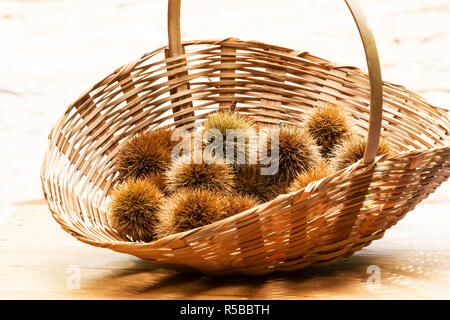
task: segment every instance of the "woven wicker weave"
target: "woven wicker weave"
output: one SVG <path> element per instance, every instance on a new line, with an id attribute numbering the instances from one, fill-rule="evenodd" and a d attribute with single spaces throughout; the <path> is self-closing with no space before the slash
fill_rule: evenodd
<path id="1" fill-rule="evenodd" d="M 353 67 L 342 67 L 307 53 L 272 45 L 235 39 L 191 41 L 179 45 L 179 0 L 170 0 L 169 5 L 169 22 L 170 46 L 161 47 L 116 70 L 85 93 L 66 110 L 49 135 L 49 146 L 43 162 L 41 177 L 45 197 L 55 220 L 68 232 L 85 243 L 137 256 L 149 262 L 184 269 L 197 269 L 207 273 L 220 274 L 234 273 L 263 274 L 277 270 L 290 271 L 311 265 L 329 264 L 351 254 L 378 239 L 450 176 L 450 117 L 448 111 L 433 106 L 403 87 L 385 82 L 377 88 L 377 65 L 369 64 L 370 76 Z M 341 102 L 345 104 L 356 129 L 369 137 L 369 147 L 363 160 L 331 176 L 310 184 L 304 189 L 287 194 L 232 217 L 203 227 L 166 237 L 150 243 L 125 241 L 109 226 L 106 211 L 110 193 L 118 181 L 113 162 L 119 145 L 127 138 L 144 131 L 167 125 L 190 128 L 202 122 L 211 113 L 233 101 L 238 100 L 237 111 L 253 117 L 257 122 L 299 124 L 303 119 L 303 114 L 321 102 Z M 347 1 L 360 29 L 369 63 L 374 56 L 361 15 L 353 1 Z M 374 157 L 378 141 L 377 124 L 381 126 L 381 135 L 389 139 L 395 151 L 395 156 Z M 383 98 L 382 121 L 377 122 L 376 106 Z"/>

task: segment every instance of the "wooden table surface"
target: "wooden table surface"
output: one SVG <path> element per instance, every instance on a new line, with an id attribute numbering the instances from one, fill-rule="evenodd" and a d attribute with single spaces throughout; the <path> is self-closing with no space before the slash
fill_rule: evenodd
<path id="1" fill-rule="evenodd" d="M 327 267 L 311 267 L 291 273 L 278 273 L 262 277 L 237 276 L 225 278 L 217 278 L 196 274 L 186 274 L 149 264 L 132 256 L 90 246 L 80 242 L 62 230 L 53 219 L 44 204 L 25 205 L 0 227 L 0 299 L 450 299 L 450 218 L 448 201 L 437 201 L 432 197 L 420 205 L 389 231 L 386 236 L 350 257 Z"/>

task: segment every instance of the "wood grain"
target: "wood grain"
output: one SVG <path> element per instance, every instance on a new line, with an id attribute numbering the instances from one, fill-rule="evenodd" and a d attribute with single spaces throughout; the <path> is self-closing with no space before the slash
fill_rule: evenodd
<path id="1" fill-rule="evenodd" d="M 383 238 L 350 257 L 325 267 L 310 267 L 290 273 L 276 273 L 260 277 L 236 276 L 223 278 L 206 276 L 198 273 L 183 273 L 150 264 L 133 256 L 90 246 L 80 242 L 62 230 L 52 218 L 47 208 L 42 205 L 30 205 L 22 207 L 12 218 L 0 227 L 0 299 L 450 299 L 450 237 L 447 229 L 450 224 L 450 216 L 445 214 L 449 207 L 448 201 L 437 201 L 432 199 L 422 204 L 410 215 L 403 220 Z M 366 284 L 370 275 L 367 271 L 369 266 L 379 266 L 381 279 L 379 287 Z M 71 289 L 67 285 L 71 268 L 78 267 L 81 275 L 79 289 Z"/>

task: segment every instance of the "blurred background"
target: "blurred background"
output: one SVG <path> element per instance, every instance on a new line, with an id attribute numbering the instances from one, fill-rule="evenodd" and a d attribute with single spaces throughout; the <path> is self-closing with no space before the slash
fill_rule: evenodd
<path id="1" fill-rule="evenodd" d="M 6 220 L 21 204 L 44 203 L 39 176 L 41 162 L 47 146 L 47 137 L 53 125 L 69 104 L 98 81 L 120 66 L 138 58 L 143 54 L 167 43 L 166 24 L 167 0 L 117 0 L 0 1 L 0 179 L 0 223 Z M 185 0 L 182 6 L 182 35 L 185 40 L 236 37 L 245 40 L 256 40 L 309 52 L 320 57 L 345 65 L 352 65 L 366 70 L 363 49 L 357 30 L 344 1 L 328 0 L 292 0 L 268 1 L 264 0 L 228 1 Z M 450 109 L 450 0 L 425 1 L 413 0 L 360 0 L 375 35 L 380 56 L 384 80 L 402 85 L 422 96 L 432 104 Z M 437 208 L 448 208 L 450 201 L 450 187 L 448 181 L 424 202 L 441 204 Z"/>

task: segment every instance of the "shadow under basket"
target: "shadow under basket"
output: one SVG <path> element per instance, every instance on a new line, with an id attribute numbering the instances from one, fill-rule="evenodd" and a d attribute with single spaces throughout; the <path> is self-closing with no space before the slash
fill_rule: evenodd
<path id="1" fill-rule="evenodd" d="M 117 181 L 114 159 L 121 143 L 136 134 L 163 126 L 189 129 L 200 124 L 211 113 L 237 100 L 237 112 L 250 116 L 258 123 L 273 123 L 300 124 L 304 114 L 322 102 L 344 103 L 356 129 L 367 136 L 370 128 L 371 108 L 374 91 L 372 77 L 354 67 L 342 67 L 307 53 L 267 44 L 236 39 L 191 41 L 177 44 L 172 36 L 168 45 L 146 54 L 139 59 L 120 68 L 95 85 L 70 106 L 57 122 L 49 137 L 49 146 L 43 162 L 41 177 L 45 197 L 54 218 L 64 229 L 82 242 L 137 256 L 149 262 L 186 270 L 194 269 L 211 274 L 266 274 L 277 270 L 292 271 L 311 265 L 326 265 L 350 255 L 378 239 L 450 176 L 450 119 L 448 111 L 431 105 L 415 94 L 400 86 L 380 81 L 380 97 L 383 101 L 379 135 L 389 139 L 395 155 L 376 157 L 370 161 L 361 160 L 349 167 L 293 193 L 281 195 L 273 200 L 236 215 L 212 224 L 147 243 L 123 239 L 110 226 L 107 216 L 109 196 Z M 176 44 L 181 52 L 173 53 Z"/>

